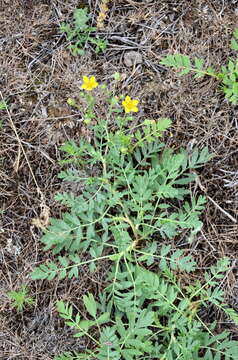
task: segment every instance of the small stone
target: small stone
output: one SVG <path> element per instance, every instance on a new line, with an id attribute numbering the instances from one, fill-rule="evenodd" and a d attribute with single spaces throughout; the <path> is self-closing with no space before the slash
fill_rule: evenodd
<path id="1" fill-rule="evenodd" d="M 129 51 L 125 53 L 124 58 L 124 64 L 128 67 L 129 67 L 142 63 L 142 56 L 139 52 L 133 51 Z"/>

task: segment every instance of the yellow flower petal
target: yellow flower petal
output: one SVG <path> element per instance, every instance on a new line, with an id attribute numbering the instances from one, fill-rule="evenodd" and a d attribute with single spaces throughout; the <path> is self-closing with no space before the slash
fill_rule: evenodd
<path id="1" fill-rule="evenodd" d="M 96 80 L 95 76 L 93 76 L 90 78 L 87 76 L 83 76 L 83 83 L 81 87 L 81 89 L 88 90 L 86 91 L 90 91 L 92 90 L 98 86 L 98 84 Z"/>
<path id="2" fill-rule="evenodd" d="M 138 100 L 132 100 L 134 105 L 137 106 L 139 102 Z"/>
<path id="3" fill-rule="evenodd" d="M 134 100 L 129 97 L 131 96 L 126 96 L 124 102 L 123 100 L 122 104 L 124 108 L 125 113 L 136 112 L 138 112 L 138 108 L 137 106 L 139 102 L 138 100 Z"/>

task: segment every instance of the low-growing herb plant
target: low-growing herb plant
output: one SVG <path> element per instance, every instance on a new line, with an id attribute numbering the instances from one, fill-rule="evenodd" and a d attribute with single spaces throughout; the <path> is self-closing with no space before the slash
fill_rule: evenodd
<path id="1" fill-rule="evenodd" d="M 85 295 L 83 299 L 87 314 L 87 319 L 81 319 L 80 314 L 75 311 L 72 306 L 61 301 L 56 304 L 61 318 L 65 319 L 66 324 L 75 329 L 75 337 L 87 336 L 91 341 L 93 350 L 86 350 L 84 354 L 68 353 L 55 357 L 55 360 L 92 359 L 102 360 L 107 359 L 152 359 L 186 360 L 211 359 L 236 359 L 238 347 L 237 342 L 229 340 L 229 334 L 225 331 L 217 335 L 213 334 L 215 323 L 208 328 L 199 317 L 199 311 L 202 307 L 206 307 L 209 303 L 219 305 L 223 300 L 222 290 L 218 290 L 219 280 L 223 277 L 229 266 L 229 260 L 225 258 L 212 267 L 210 271 L 205 273 L 206 281 L 203 285 L 199 282 L 192 286 L 182 288 L 172 269 L 176 263 L 175 258 L 159 266 L 160 270 L 156 273 L 148 270 L 138 265 L 127 264 L 122 267 L 117 281 L 106 288 L 106 292 L 97 303 L 92 294 Z M 169 253 L 170 247 L 163 248 L 160 260 L 165 258 Z M 89 331 L 98 326 L 98 338 L 93 337 Z M 187 259 L 187 270 L 194 268 L 194 263 Z"/>
<path id="2" fill-rule="evenodd" d="M 107 45 L 107 41 L 101 38 L 96 34 L 97 28 L 88 25 L 90 18 L 88 14 L 88 8 L 82 9 L 76 9 L 73 14 L 73 22 L 72 26 L 68 24 L 62 23 L 60 27 L 60 31 L 66 33 L 67 40 L 71 42 L 69 46 L 70 50 L 71 50 L 73 55 L 82 55 L 85 53 L 84 48 L 87 43 L 90 43 L 94 45 L 96 53 L 102 52 L 106 49 Z"/>
<path id="3" fill-rule="evenodd" d="M 26 286 L 22 286 L 18 291 L 11 291 L 7 293 L 7 294 L 9 298 L 12 302 L 12 307 L 16 309 L 18 312 L 22 312 L 26 306 L 31 306 L 34 304 L 34 300 L 32 297 L 28 296 L 29 290 Z"/>
<path id="4" fill-rule="evenodd" d="M 75 332 L 74 336 L 88 338 L 88 346 L 80 353 L 67 353 L 57 356 L 54 360 L 90 359 L 131 360 L 146 359 L 181 360 L 202 359 L 209 360 L 236 359 L 238 343 L 230 340 L 228 332 L 215 334 L 215 322 L 208 327 L 201 318 L 199 311 L 211 303 L 223 310 L 223 294 L 218 282 L 229 268 L 229 259 L 223 258 L 205 274 L 205 280 L 186 286 L 180 278 L 180 273 L 193 271 L 197 268 L 194 260 L 180 249 L 174 250 L 163 242 L 167 239 L 172 239 L 186 232 L 188 243 L 202 227 L 200 216 L 205 204 L 204 196 L 193 197 L 187 185 L 196 180 L 195 170 L 203 166 L 211 157 L 206 147 L 201 151 L 195 149 L 191 155 L 182 149 L 176 153 L 166 147 L 162 140 L 165 132 L 171 124 L 170 119 L 146 120 L 139 123 L 131 114 L 139 112 L 139 101 L 128 96 L 117 96 L 104 85 L 100 86 L 94 77 L 85 76 L 83 80 L 80 107 L 76 99 L 68 99 L 68 104 L 79 109 L 86 105 L 81 117 L 91 133 L 90 140 L 82 140 L 78 146 L 73 140 L 66 143 L 61 147 L 65 155 L 60 164 L 64 167 L 58 176 L 65 181 L 80 183 L 83 192 L 77 196 L 72 193 L 60 193 L 55 198 L 68 208 L 61 219 L 51 219 L 51 223 L 41 240 L 46 251 L 51 250 L 57 259 L 40 265 L 32 273 L 32 279 L 60 279 L 78 277 L 82 266 L 88 266 L 92 273 L 103 263 L 108 270 L 104 291 L 96 296 L 90 293 L 83 295 L 83 303 L 86 310 L 83 317 L 71 305 L 60 300 L 56 303 L 59 314 Z M 108 107 L 104 117 L 100 118 L 94 113 L 98 97 L 91 93 L 100 87 L 104 91 L 105 101 Z M 234 309 L 226 309 L 233 320 L 237 321 Z M 120 79 L 117 73 L 115 79 Z"/>
<path id="5" fill-rule="evenodd" d="M 193 73 L 195 78 L 200 78 L 206 75 L 213 77 L 221 83 L 221 88 L 226 96 L 233 105 L 237 104 L 238 98 L 238 57 L 229 59 L 227 66 L 221 66 L 220 71 L 216 71 L 211 67 L 206 67 L 204 59 L 195 58 L 191 59 L 188 55 L 174 54 L 176 55 L 169 55 L 161 59 L 160 64 L 180 70 L 179 75 L 185 75 L 189 73 Z M 231 50 L 238 50 L 238 28 L 233 32 L 234 38 L 231 42 Z"/>

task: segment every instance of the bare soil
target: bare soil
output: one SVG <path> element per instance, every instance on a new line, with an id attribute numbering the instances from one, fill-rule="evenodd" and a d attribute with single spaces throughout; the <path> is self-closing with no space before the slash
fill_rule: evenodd
<path id="1" fill-rule="evenodd" d="M 64 186 L 57 177 L 61 155 L 59 146 L 72 137 L 78 143 L 82 132 L 79 114 L 66 104 L 67 97 L 77 97 L 83 74 L 95 75 L 99 82 L 110 82 L 113 72 L 118 71 L 124 76 L 119 91 L 140 100 L 140 118 L 171 117 L 173 124 L 167 142 L 176 149 L 208 146 L 215 156 L 199 173 L 200 181 L 193 189 L 194 194 L 205 193 L 208 197 L 206 210 L 203 216 L 204 226 L 202 232 L 190 246 L 181 239 L 175 243 L 173 247 L 181 247 L 192 253 L 199 264 L 201 271 L 224 255 L 230 256 L 234 264 L 221 284 L 226 293 L 227 303 L 238 311 L 238 294 L 237 271 L 238 243 L 238 107 L 230 104 L 224 97 L 216 81 L 210 78 L 195 80 L 190 76 L 180 77 L 174 71 L 166 69 L 159 65 L 160 57 L 177 52 L 205 59 L 207 64 L 216 68 L 225 64 L 229 56 L 234 55 L 229 46 L 233 30 L 238 26 L 238 1 L 212 0 L 112 0 L 108 2 L 109 10 L 100 36 L 108 40 L 107 51 L 97 55 L 91 46 L 87 46 L 85 56 L 73 57 L 67 47 L 67 40 L 59 30 L 60 23 L 69 22 L 76 7 L 88 7 L 92 16 L 92 25 L 96 24 L 99 11 L 100 0 L 0 0 L 0 88 L 2 96 L 9 102 L 9 112 L 1 111 L 0 147 L 0 192 L 1 196 L 0 237 L 0 358 L 4 360 L 16 359 L 49 360 L 66 350 L 79 350 L 86 345 L 73 337 L 68 327 L 64 327 L 55 310 L 55 300 L 60 298 L 77 304 L 87 290 L 98 292 L 103 286 L 103 268 L 93 275 L 85 270 L 79 279 L 49 282 L 43 281 L 32 281 L 29 274 L 38 262 L 50 256 L 43 252 L 40 243 L 41 229 L 33 224 L 32 220 L 41 217 L 41 221 L 47 221 L 48 216 L 60 216 L 62 209 L 53 198 Z M 6 292 L 19 289 L 22 284 L 27 285 L 36 301 L 35 305 L 19 314 L 11 306 Z M 234 338 L 238 340 L 238 329 L 220 314 L 210 313 L 206 317 L 217 318 L 221 329 L 229 327 Z M 142 61 L 131 63 L 131 50 L 141 54 Z"/>

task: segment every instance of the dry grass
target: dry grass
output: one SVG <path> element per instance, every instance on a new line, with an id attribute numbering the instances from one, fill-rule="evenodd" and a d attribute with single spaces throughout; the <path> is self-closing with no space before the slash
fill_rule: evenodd
<path id="1" fill-rule="evenodd" d="M 230 53 L 229 44 L 232 31 L 238 24 L 238 18 L 235 1 L 143 0 L 112 0 L 107 3 L 109 8 L 101 35 L 108 39 L 109 45 L 105 54 L 96 56 L 92 49 L 88 48 L 84 57 L 72 57 L 66 47 L 66 40 L 59 31 L 59 24 L 71 18 L 73 10 L 79 5 L 88 5 L 95 25 L 101 1 L 94 0 L 40 1 L 1 0 L 0 7 L 0 87 L 4 97 L 9 101 L 9 115 L 5 112 L 1 114 L 2 126 L 0 133 L 0 170 L 1 208 L 0 230 L 1 269 L 0 278 L 1 304 L 0 327 L 0 358 L 4 360 L 17 359 L 52 359 L 55 354 L 67 350 L 79 350 L 87 345 L 74 340 L 70 335 L 70 331 L 57 316 L 54 306 L 55 300 L 60 297 L 76 303 L 94 280 L 93 292 L 99 292 L 103 284 L 100 271 L 92 277 L 87 273 L 77 280 L 57 282 L 33 282 L 28 275 L 37 262 L 48 256 L 42 252 L 39 241 L 41 231 L 32 225 L 32 219 L 40 217 L 43 209 L 49 209 L 51 217 L 60 215 L 61 209 L 54 201 L 54 194 L 63 187 L 57 177 L 58 167 L 57 162 L 60 158 L 59 145 L 71 137 L 78 141 L 82 132 L 79 115 L 65 105 L 67 97 L 76 97 L 79 90 L 81 75 L 86 74 L 96 75 L 100 81 L 109 81 L 115 70 L 124 75 L 120 91 L 128 92 L 140 99 L 143 108 L 138 116 L 156 118 L 162 116 L 170 117 L 173 121 L 173 137 L 167 140 L 176 148 L 186 148 L 207 146 L 216 156 L 200 173 L 200 183 L 192 190 L 196 193 L 205 193 L 210 197 L 204 217 L 204 229 L 189 249 L 182 239 L 175 245 L 184 247 L 196 257 L 201 268 L 207 267 L 219 257 L 227 255 L 234 259 L 233 267 L 222 284 L 227 294 L 228 302 L 238 310 L 236 261 L 238 249 L 238 228 L 237 224 L 238 206 L 238 135 L 237 108 L 225 101 L 214 80 L 205 78 L 197 82 L 188 76 L 180 79 L 173 71 L 168 71 L 159 65 L 160 57 L 168 53 L 179 52 L 193 56 L 201 56 L 211 65 L 218 67 L 225 62 Z M 20 315 L 11 309 L 6 291 L 19 288 L 21 284 L 27 284 L 36 300 L 36 306 Z M 141 53 L 142 61 L 130 67 L 125 66 L 125 58 L 131 50 Z M 230 326 L 224 319 L 220 318 L 220 328 Z M 238 330 L 232 327 L 234 338 L 238 338 Z"/>

